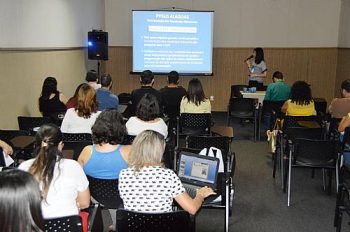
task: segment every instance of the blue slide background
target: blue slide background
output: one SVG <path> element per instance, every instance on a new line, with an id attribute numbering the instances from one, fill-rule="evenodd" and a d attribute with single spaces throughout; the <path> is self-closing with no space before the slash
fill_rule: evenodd
<path id="1" fill-rule="evenodd" d="M 212 50 L 213 16 L 213 12 L 187 12 L 165 11 L 133 11 L 133 72 L 140 72 L 146 69 L 150 69 L 154 72 L 168 72 L 172 70 L 176 70 L 180 73 L 187 73 L 212 74 Z M 145 67 L 144 61 L 144 50 L 162 51 L 160 50 L 195 52 L 201 51 L 202 64 L 170 64 L 170 67 Z M 144 36 L 156 37 L 163 36 L 167 37 L 198 38 L 198 44 L 170 44 L 170 47 L 144 46 Z M 186 33 L 148 32 L 148 26 L 158 26 L 197 27 L 197 33 Z M 195 24 L 193 23 L 147 22 L 148 19 L 160 20 L 156 18 L 156 14 L 187 15 L 190 17 L 187 21 L 196 21 L 199 22 Z M 166 20 L 185 20 L 183 19 L 163 19 Z"/>

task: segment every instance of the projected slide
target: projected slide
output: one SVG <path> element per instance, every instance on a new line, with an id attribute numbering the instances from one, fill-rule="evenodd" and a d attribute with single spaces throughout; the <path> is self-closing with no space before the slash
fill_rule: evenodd
<path id="1" fill-rule="evenodd" d="M 212 74 L 212 55 L 213 33 L 213 12 L 195 12 L 173 11 L 133 11 L 133 72 L 141 72 L 144 70 L 149 69 L 156 73 L 166 73 L 172 70 L 176 70 L 180 73 L 187 74 L 199 74 L 208 75 Z"/>

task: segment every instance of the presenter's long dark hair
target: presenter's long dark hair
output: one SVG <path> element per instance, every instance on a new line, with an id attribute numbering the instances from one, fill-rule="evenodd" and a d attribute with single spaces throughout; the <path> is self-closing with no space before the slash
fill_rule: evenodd
<path id="1" fill-rule="evenodd" d="M 195 79 L 190 80 L 186 96 L 188 102 L 192 102 L 197 106 L 199 105 L 206 99 L 201 82 L 197 78 L 193 78 Z"/>
<path id="2" fill-rule="evenodd" d="M 291 88 L 291 100 L 292 104 L 294 102 L 298 105 L 308 105 L 312 101 L 312 97 L 310 85 L 308 84 L 304 81 L 296 81 Z"/>
<path id="3" fill-rule="evenodd" d="M 44 108 L 45 101 L 49 100 L 51 94 L 59 94 L 58 90 L 57 89 L 57 80 L 53 77 L 47 77 L 44 81 L 42 88 L 41 97 L 40 95 L 39 102 L 39 108 L 40 112 L 43 112 Z"/>
<path id="4" fill-rule="evenodd" d="M 256 64 L 260 64 L 262 60 L 263 62 L 264 60 L 264 52 L 262 48 L 260 47 L 256 47 L 258 48 L 254 48 L 255 54 L 256 54 L 255 57 L 255 62 Z"/>
<path id="5" fill-rule="evenodd" d="M 11 169 L 0 172 L 0 232 L 12 232 L 16 231 L 21 232 L 39 232 L 44 231 L 44 227 L 41 206 L 41 195 L 38 182 L 34 179 L 32 175 L 18 169 Z"/>

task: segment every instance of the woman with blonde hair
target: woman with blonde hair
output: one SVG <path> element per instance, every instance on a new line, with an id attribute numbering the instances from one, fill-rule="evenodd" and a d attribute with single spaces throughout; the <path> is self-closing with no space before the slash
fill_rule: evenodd
<path id="1" fill-rule="evenodd" d="M 77 104 L 74 108 L 68 109 L 62 122 L 61 129 L 63 133 L 91 133 L 91 128 L 100 112 L 101 111 L 97 111 L 97 106 L 96 93 L 94 89 L 89 85 L 85 83 L 79 89 L 77 97 Z"/>
<path id="2" fill-rule="evenodd" d="M 89 183 L 84 172 L 79 163 L 73 160 L 63 158 L 61 153 L 63 147 L 62 134 L 57 126 L 52 124 L 45 124 L 38 129 L 35 141 L 36 149 L 34 153 L 36 158 L 25 161 L 19 165 L 19 169 L 27 171 L 33 175 L 40 184 L 41 194 L 43 198 L 41 205 L 44 219 L 61 217 L 79 214 L 79 209 L 87 208 L 90 203 L 90 193 L 88 187 Z"/>
<path id="3" fill-rule="evenodd" d="M 120 195 L 124 203 L 124 208 L 130 210 L 141 212 L 152 212 L 159 213 L 172 211 L 172 207 L 173 198 L 186 211 L 191 214 L 195 214 L 201 206 L 205 198 L 211 195 L 215 194 L 211 188 L 207 187 L 203 187 L 197 191 L 197 196 L 193 199 L 187 194 L 178 176 L 172 170 L 164 168 L 161 162 L 165 146 L 164 137 L 156 131 L 147 130 L 140 133 L 134 140 L 129 158 L 129 167 L 120 172 L 119 181 L 119 187 Z"/>

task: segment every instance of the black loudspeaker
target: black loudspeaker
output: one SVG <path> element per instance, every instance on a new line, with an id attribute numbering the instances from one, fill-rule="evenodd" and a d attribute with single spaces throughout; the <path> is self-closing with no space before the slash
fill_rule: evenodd
<path id="1" fill-rule="evenodd" d="M 95 60 L 108 60 L 108 32 L 98 31 L 90 31 L 92 32 L 88 32 L 88 59 Z"/>

